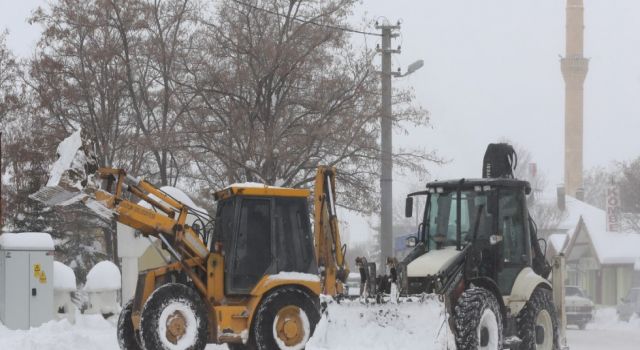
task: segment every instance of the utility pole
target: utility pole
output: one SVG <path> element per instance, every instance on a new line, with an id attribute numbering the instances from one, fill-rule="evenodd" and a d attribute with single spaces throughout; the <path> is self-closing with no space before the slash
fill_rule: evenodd
<path id="1" fill-rule="evenodd" d="M 400 35 L 396 32 L 400 29 L 400 24 L 392 25 L 387 23 L 380 25 L 376 24 L 376 29 L 380 29 L 382 33 L 382 46 L 377 48 L 381 55 L 381 81 L 382 103 L 381 128 L 381 215 L 380 230 L 379 235 L 381 252 L 380 273 L 386 273 L 386 258 L 393 256 L 393 201 L 392 174 L 393 170 L 392 155 L 392 88 L 391 81 L 392 77 L 397 75 L 392 72 L 391 63 L 391 55 L 400 53 L 400 46 L 396 49 L 391 49 L 391 39 Z"/>
<path id="2" fill-rule="evenodd" d="M 381 94 L 382 98 L 381 131 L 381 151 L 380 155 L 381 163 L 381 204 L 379 240 L 381 251 L 379 265 L 381 274 L 386 274 L 386 257 L 394 257 L 393 240 L 393 185 L 392 132 L 393 125 L 392 106 L 392 77 L 403 77 L 413 73 L 422 67 L 424 63 L 421 59 L 409 65 L 406 73 L 402 74 L 400 70 L 392 71 L 391 56 L 401 52 L 400 45 L 395 49 L 391 49 L 391 39 L 399 36 L 400 22 L 394 25 L 376 23 L 376 29 L 381 29 L 382 45 L 377 47 L 377 52 L 381 53 Z"/>

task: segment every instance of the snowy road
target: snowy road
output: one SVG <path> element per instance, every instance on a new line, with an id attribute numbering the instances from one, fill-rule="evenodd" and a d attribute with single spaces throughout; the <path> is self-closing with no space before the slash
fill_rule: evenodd
<path id="1" fill-rule="evenodd" d="M 614 350 L 638 350 L 640 342 L 640 329 L 634 330 L 586 330 L 584 331 L 569 329 L 567 333 L 568 343 L 570 350 L 599 350 L 603 349 Z"/>
<path id="2" fill-rule="evenodd" d="M 628 322 L 621 322 L 617 320 L 615 309 L 611 308 L 597 311 L 594 322 L 587 325 L 587 329 L 582 331 L 575 328 L 569 328 L 567 331 L 567 339 L 570 350 L 635 350 L 640 348 L 640 318 L 635 318 Z"/>

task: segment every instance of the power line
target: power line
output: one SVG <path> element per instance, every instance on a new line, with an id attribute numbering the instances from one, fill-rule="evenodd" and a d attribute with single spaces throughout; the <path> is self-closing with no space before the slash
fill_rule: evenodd
<path id="1" fill-rule="evenodd" d="M 292 19 L 299 22 L 332 29 L 358 34 L 374 36 L 383 36 L 381 34 L 377 33 L 363 31 L 350 28 L 327 24 L 323 24 L 307 20 L 296 18 L 290 18 Z M 272 10 L 260 7 L 237 0 L 230 0 L 240 5 L 244 6 L 273 15 L 284 18 L 289 18 L 285 15 Z"/>

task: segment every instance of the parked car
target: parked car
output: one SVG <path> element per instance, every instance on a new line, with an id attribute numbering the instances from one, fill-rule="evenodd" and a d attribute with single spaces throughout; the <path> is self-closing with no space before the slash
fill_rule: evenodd
<path id="1" fill-rule="evenodd" d="M 584 330 L 586 326 L 593 318 L 594 304 L 580 287 L 576 286 L 566 286 L 565 292 L 566 296 L 565 301 L 566 306 L 567 322 L 568 325 L 577 325 L 579 329 Z"/>
<path id="2" fill-rule="evenodd" d="M 635 312 L 640 317 L 640 288 L 631 288 L 628 293 L 627 296 L 621 299 L 621 303 L 617 306 L 617 310 L 618 318 L 623 321 L 628 322 Z"/>

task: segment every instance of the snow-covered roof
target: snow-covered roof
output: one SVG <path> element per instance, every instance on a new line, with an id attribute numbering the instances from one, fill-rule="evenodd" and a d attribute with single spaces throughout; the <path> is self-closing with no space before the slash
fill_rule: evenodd
<path id="1" fill-rule="evenodd" d="M 553 247 L 554 251 L 558 253 L 563 251 L 564 248 L 568 238 L 569 237 L 565 234 L 551 234 L 548 238 L 549 245 Z"/>
<path id="2" fill-rule="evenodd" d="M 579 200 L 571 196 L 566 196 L 565 203 L 566 208 L 565 213 L 557 228 L 560 230 L 566 230 L 568 236 L 570 239 L 576 230 L 581 218 L 586 226 L 586 233 L 589 235 L 598 259 L 601 264 L 634 264 L 640 257 L 640 233 L 636 232 L 613 232 L 607 231 L 606 220 L 606 212 L 585 202 Z"/>
<path id="3" fill-rule="evenodd" d="M 74 271 L 68 266 L 58 261 L 54 261 L 53 270 L 53 281 L 54 290 L 61 291 L 75 291 L 77 287 L 76 283 L 76 279 Z"/>
<path id="4" fill-rule="evenodd" d="M 87 275 L 87 281 L 84 287 L 84 291 L 92 292 L 113 291 L 121 288 L 121 275 L 117 266 L 113 263 L 109 261 L 102 261 L 97 264 L 91 269 Z"/>
<path id="5" fill-rule="evenodd" d="M 4 233 L 0 235 L 0 249 L 7 250 L 54 250 L 54 241 L 48 233 L 34 232 L 24 232 L 22 233 Z"/>

